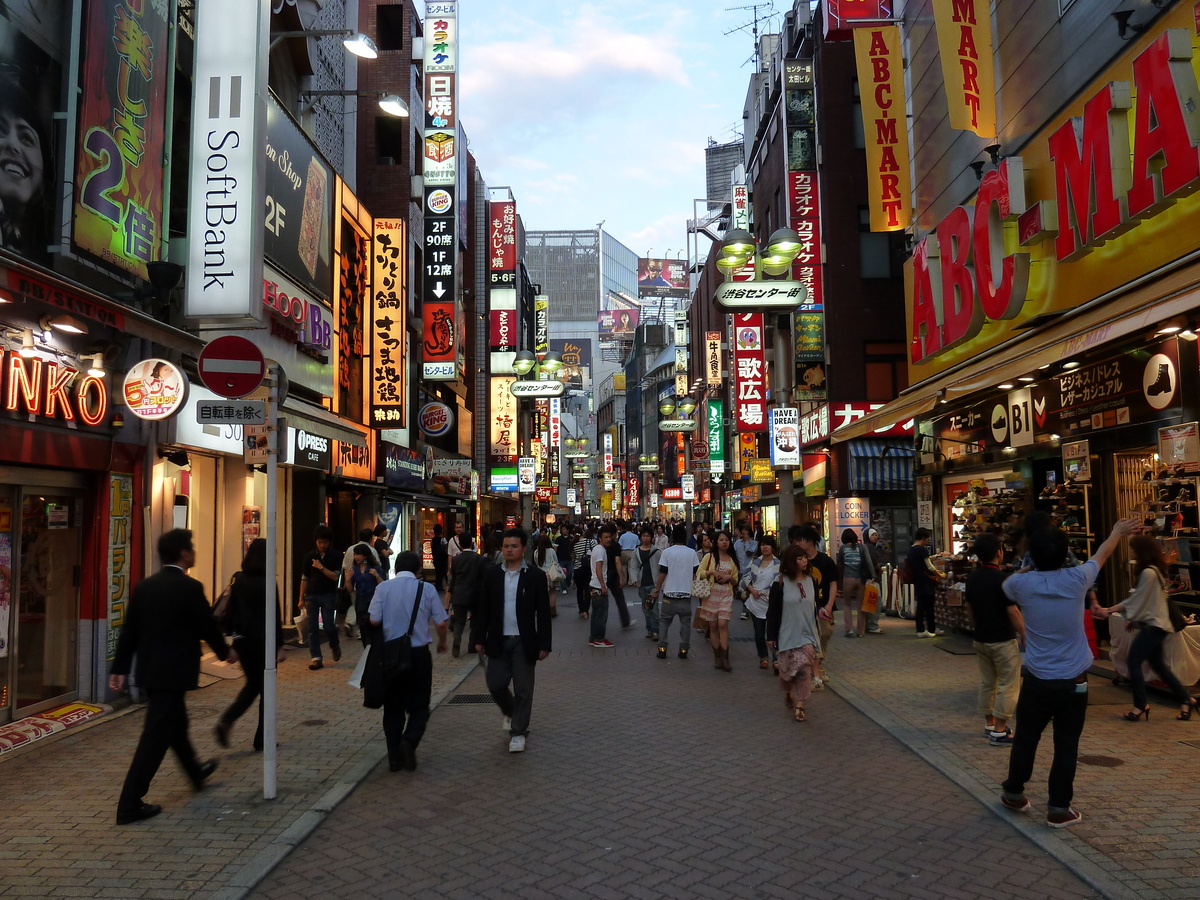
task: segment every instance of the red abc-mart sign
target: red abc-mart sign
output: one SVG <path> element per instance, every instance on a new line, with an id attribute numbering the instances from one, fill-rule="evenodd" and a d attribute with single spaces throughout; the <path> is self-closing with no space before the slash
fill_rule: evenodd
<path id="1" fill-rule="evenodd" d="M 266 372 L 265 359 L 256 344 L 246 338 L 235 335 L 228 335 L 211 340 L 201 352 L 198 359 L 198 374 L 204 386 L 214 393 L 230 399 L 242 398 L 256 390 L 261 384 Z"/>

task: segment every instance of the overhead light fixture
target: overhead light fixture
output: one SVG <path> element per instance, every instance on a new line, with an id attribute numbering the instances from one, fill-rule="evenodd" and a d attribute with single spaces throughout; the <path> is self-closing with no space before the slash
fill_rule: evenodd
<path id="1" fill-rule="evenodd" d="M 1018 381 L 1025 383 L 1031 383 L 1036 381 L 1035 376 L 1026 375 L 1024 376 L 1019 376 Z"/>
<path id="2" fill-rule="evenodd" d="M 1185 329 L 1179 332 L 1179 338 L 1189 341 L 1197 341 L 1197 333 L 1189 329 Z"/>
<path id="3" fill-rule="evenodd" d="M 1180 333 L 1185 329 L 1187 322 L 1183 316 L 1177 316 L 1162 323 L 1155 333 L 1157 336 L 1161 336 Z"/>
<path id="4" fill-rule="evenodd" d="M 993 143 L 983 148 L 983 152 L 987 153 L 993 166 L 998 166 L 1000 161 L 1000 155 L 1001 145 L 998 143 Z"/>
<path id="5" fill-rule="evenodd" d="M 1127 41 L 1132 40 L 1145 31 L 1145 24 L 1133 24 L 1129 21 L 1135 11 L 1131 10 L 1122 10 L 1111 13 L 1117 23 L 1119 39 Z"/>
<path id="6" fill-rule="evenodd" d="M 969 162 L 969 166 L 974 172 L 978 181 L 982 180 L 983 169 L 986 164 L 985 161 L 979 160 Z"/>
<path id="7" fill-rule="evenodd" d="M 1078 368 L 1081 364 L 1080 362 L 1072 360 L 1068 360 L 1062 364 L 1063 368 L 1068 370 Z"/>
<path id="8" fill-rule="evenodd" d="M 395 117 L 408 117 L 410 114 L 408 107 L 400 97 L 393 93 L 388 93 L 380 97 L 378 104 L 381 110 Z"/>
<path id="9" fill-rule="evenodd" d="M 85 359 L 90 359 L 91 363 L 87 371 L 87 375 L 94 378 L 104 378 L 106 373 L 103 365 L 104 356 L 101 352 L 93 355 L 82 357 Z"/>
<path id="10" fill-rule="evenodd" d="M 543 354 L 541 365 L 542 369 L 551 374 L 555 373 L 563 368 L 564 363 L 561 352 L 550 350 Z"/>
<path id="11" fill-rule="evenodd" d="M 537 364 L 537 358 L 530 350 L 521 350 L 516 355 L 512 364 L 513 371 L 520 375 L 526 375 L 531 372 Z"/>
<path id="12" fill-rule="evenodd" d="M 33 358 L 36 354 L 36 348 L 34 342 L 33 329 L 27 328 L 21 331 L 22 345 L 18 352 L 21 357 L 26 358 Z"/>
<path id="13" fill-rule="evenodd" d="M 380 109 L 387 114 L 398 117 L 408 117 L 410 113 L 407 104 L 395 93 L 383 91 L 325 90 L 318 91 L 304 91 L 300 93 L 301 99 L 317 99 L 328 97 L 364 96 L 377 98 Z"/>
<path id="14" fill-rule="evenodd" d="M 87 334 L 89 330 L 87 324 L 70 315 L 60 315 L 55 317 L 47 316 L 43 317 L 40 322 L 43 332 L 47 332 L 52 329 L 72 334 Z"/>
<path id="15" fill-rule="evenodd" d="M 691 415 L 695 410 L 697 406 L 696 400 L 689 396 L 685 396 L 680 399 L 677 404 L 677 410 L 685 415 Z"/>
<path id="16" fill-rule="evenodd" d="M 277 32 L 273 33 L 269 49 L 272 50 L 284 39 L 299 37 L 313 37 L 338 36 L 343 37 L 343 45 L 351 53 L 361 58 L 374 59 L 378 58 L 378 49 L 373 40 L 361 32 L 345 29 L 315 29 L 311 30 L 296 30 Z"/>
<path id="17" fill-rule="evenodd" d="M 1048 363 L 1038 367 L 1038 370 L 1045 370 L 1050 368 L 1052 364 L 1053 363 Z"/>
<path id="18" fill-rule="evenodd" d="M 665 416 L 670 416 L 675 412 L 677 405 L 673 398 L 667 397 L 660 400 L 658 408 L 660 413 Z"/>
<path id="19" fill-rule="evenodd" d="M 1014 384 L 1006 382 L 998 385 L 998 389 L 1003 390 L 1010 390 L 1014 388 Z"/>

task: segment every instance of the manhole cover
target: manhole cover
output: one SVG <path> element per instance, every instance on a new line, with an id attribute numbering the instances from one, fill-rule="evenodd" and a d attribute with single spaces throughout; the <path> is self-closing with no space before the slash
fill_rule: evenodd
<path id="1" fill-rule="evenodd" d="M 1114 757 L 1099 755 L 1081 755 L 1077 757 L 1079 763 L 1086 765 L 1101 767 L 1114 768 L 1123 765 L 1123 760 Z"/>
<path id="2" fill-rule="evenodd" d="M 447 701 L 447 705 L 467 705 L 490 704 L 494 702 L 490 694 L 458 694 Z"/>
<path id="3" fill-rule="evenodd" d="M 327 720 L 321 719 L 309 719 L 301 722 L 300 724 L 303 726 L 320 726 L 328 724 Z"/>

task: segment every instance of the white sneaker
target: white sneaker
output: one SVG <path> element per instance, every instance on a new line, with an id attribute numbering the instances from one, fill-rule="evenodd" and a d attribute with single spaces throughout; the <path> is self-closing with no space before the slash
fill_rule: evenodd
<path id="1" fill-rule="evenodd" d="M 510 716 L 504 716 L 502 722 L 502 730 L 506 732 L 511 731 L 512 720 Z"/>
<path id="2" fill-rule="evenodd" d="M 937 628 L 935 634 L 931 634 L 930 637 L 945 636 L 945 631 L 941 628 Z"/>
<path id="3" fill-rule="evenodd" d="M 525 737 L 521 735 L 514 735 L 511 739 L 509 745 L 509 753 L 515 753 L 524 752 L 525 748 Z"/>

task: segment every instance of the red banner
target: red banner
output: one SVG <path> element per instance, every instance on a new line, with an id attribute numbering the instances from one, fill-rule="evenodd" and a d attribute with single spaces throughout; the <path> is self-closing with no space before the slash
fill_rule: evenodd
<path id="1" fill-rule="evenodd" d="M 759 313 L 740 313 L 733 315 L 734 331 L 734 370 L 731 377 L 735 414 L 735 431 L 740 432 L 755 432 L 766 431 L 768 427 L 766 408 L 767 377 L 763 341 L 763 315 Z"/>
<path id="2" fill-rule="evenodd" d="M 163 148 L 165 139 L 168 48 L 167 4 L 88 0 L 86 11 L 84 46 L 97 51 L 83 54 L 79 111 L 73 239 L 77 247 L 118 268 L 147 279 L 146 263 L 159 258 L 163 197 Z"/>
<path id="3" fill-rule="evenodd" d="M 423 310 L 423 335 L 424 363 L 441 362 L 456 362 L 456 343 L 455 339 L 456 315 L 455 303 L 451 302 L 425 303 Z"/>

